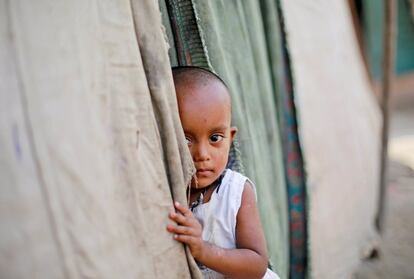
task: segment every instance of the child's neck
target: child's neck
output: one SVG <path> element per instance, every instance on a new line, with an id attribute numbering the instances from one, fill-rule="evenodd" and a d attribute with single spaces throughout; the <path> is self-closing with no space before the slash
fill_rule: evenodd
<path id="1" fill-rule="evenodd" d="M 193 188 L 191 189 L 190 198 L 190 204 L 197 200 L 200 196 L 202 193 L 203 197 L 203 202 L 207 202 L 210 200 L 211 194 L 214 190 L 218 184 L 218 181 L 216 180 L 211 184 L 205 187 L 201 188 Z"/>
<path id="2" fill-rule="evenodd" d="M 205 203 L 209 201 L 211 197 L 213 192 L 221 183 L 225 173 L 225 170 L 213 183 L 205 187 L 201 188 L 191 188 L 189 204 L 191 205 L 193 203 L 202 196 L 202 203 Z"/>

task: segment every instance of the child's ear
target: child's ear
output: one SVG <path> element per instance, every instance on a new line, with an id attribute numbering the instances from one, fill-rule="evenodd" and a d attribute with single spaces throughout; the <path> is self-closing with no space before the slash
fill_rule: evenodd
<path id="1" fill-rule="evenodd" d="M 231 127 L 230 128 L 230 136 L 231 142 L 232 142 L 238 130 L 237 127 L 233 126 Z"/>

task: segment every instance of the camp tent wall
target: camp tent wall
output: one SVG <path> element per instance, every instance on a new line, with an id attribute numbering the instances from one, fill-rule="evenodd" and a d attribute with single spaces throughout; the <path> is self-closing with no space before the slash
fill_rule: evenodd
<path id="1" fill-rule="evenodd" d="M 296 104 L 299 110 L 299 131 L 301 135 L 306 166 L 308 191 L 311 274 L 312 278 L 350 278 L 353 270 L 364 256 L 364 251 L 368 251 L 376 235 L 374 225 L 378 198 L 380 118 L 378 109 L 363 66 L 352 24 L 349 8 L 346 1 L 296 1 L 282 0 L 288 43 L 292 62 Z"/>
<path id="2" fill-rule="evenodd" d="M 37 1 L 20 0 L 12 1 L 0 0 L 0 132 L 0 273 L 3 278 L 199 278 L 200 273 L 191 257 L 187 258 L 182 245 L 173 240 L 165 228 L 168 221 L 167 214 L 172 208 L 172 198 L 185 202 L 185 186 L 191 177 L 192 165 L 179 121 L 166 46 L 158 7 L 154 1 L 86 1 L 82 0 L 64 1 L 43 0 Z"/>

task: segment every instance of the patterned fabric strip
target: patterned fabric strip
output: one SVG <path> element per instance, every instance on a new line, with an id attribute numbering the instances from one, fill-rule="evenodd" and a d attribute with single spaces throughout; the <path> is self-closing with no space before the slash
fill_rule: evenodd
<path id="1" fill-rule="evenodd" d="M 282 47 L 284 73 L 285 79 L 283 82 L 285 86 L 284 92 L 279 92 L 279 98 L 281 102 L 282 115 L 282 128 L 284 151 L 284 161 L 288 194 L 289 217 L 290 239 L 290 264 L 289 277 L 292 279 L 299 279 L 306 278 L 307 266 L 308 261 L 307 254 L 307 222 L 306 193 L 305 176 L 303 164 L 303 160 L 298 133 L 296 114 L 296 110 L 294 102 L 294 92 L 292 84 L 292 79 L 290 61 L 284 29 L 283 16 L 279 1 L 278 2 L 279 20 L 282 32 L 281 49 Z"/>
<path id="2" fill-rule="evenodd" d="M 177 54 L 179 66 L 193 65 L 210 69 L 208 59 L 205 53 L 199 31 L 197 25 L 196 19 L 192 2 L 191 0 L 166 0 L 167 7 L 174 38 Z"/>

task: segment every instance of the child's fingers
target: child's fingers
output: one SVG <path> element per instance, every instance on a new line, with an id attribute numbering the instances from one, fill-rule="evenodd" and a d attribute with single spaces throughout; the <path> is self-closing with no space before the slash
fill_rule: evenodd
<path id="1" fill-rule="evenodd" d="M 196 244 L 198 240 L 196 237 L 188 235 L 186 235 L 180 234 L 182 235 L 177 234 L 175 236 L 174 234 L 174 239 L 180 242 L 185 243 L 191 246 Z"/>
<path id="2" fill-rule="evenodd" d="M 189 217 L 190 215 L 191 217 L 192 213 L 186 206 L 179 204 L 181 203 L 175 202 L 174 201 L 174 205 L 177 210 L 185 216 Z"/>
<path id="3" fill-rule="evenodd" d="M 180 213 L 171 212 L 169 215 L 170 219 L 174 221 L 179 224 L 184 225 L 189 225 L 190 223 L 190 221 L 184 216 Z"/>
<path id="4" fill-rule="evenodd" d="M 167 228 L 168 231 L 174 233 L 178 234 L 191 235 L 195 235 L 195 230 L 193 228 L 185 226 L 180 226 L 168 225 Z"/>

